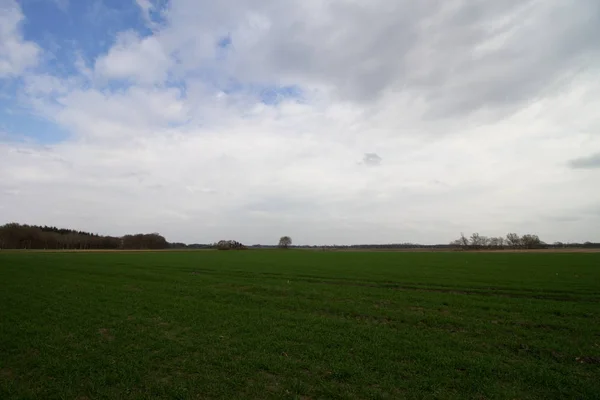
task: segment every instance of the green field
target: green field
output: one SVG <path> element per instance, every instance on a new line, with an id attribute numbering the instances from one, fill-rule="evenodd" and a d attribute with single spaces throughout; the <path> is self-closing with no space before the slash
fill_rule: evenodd
<path id="1" fill-rule="evenodd" d="M 80 253 L 54 253 L 0 252 L 0 399 L 335 399 L 382 399 L 427 398 L 450 399 L 600 399 L 600 254 L 517 253 L 418 253 L 274 251 L 202 252 Z"/>

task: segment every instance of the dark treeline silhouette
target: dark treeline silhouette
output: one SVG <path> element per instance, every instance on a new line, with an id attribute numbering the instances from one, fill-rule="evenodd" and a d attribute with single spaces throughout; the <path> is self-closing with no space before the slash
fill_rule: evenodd
<path id="1" fill-rule="evenodd" d="M 351 250 L 358 250 L 363 249 L 367 250 L 372 249 L 372 250 L 385 249 L 451 249 L 451 245 L 447 244 L 440 244 L 428 245 L 409 243 L 391 243 L 387 244 L 368 244 L 346 245 L 290 245 L 286 248 L 293 249 L 321 249 L 326 250 L 333 249 L 342 250 L 346 249 Z M 249 247 L 255 249 L 274 249 L 281 248 L 281 245 L 265 245 L 255 244 Z"/>
<path id="2" fill-rule="evenodd" d="M 215 243 L 212 247 L 217 249 L 220 250 L 245 250 L 248 248 L 239 242 L 234 240 L 220 240 L 219 242 Z"/>
<path id="3" fill-rule="evenodd" d="M 244 245 L 234 240 L 221 241 L 217 243 L 207 244 L 201 244 L 169 243 L 164 237 L 157 233 L 126 235 L 121 237 L 105 236 L 87 232 L 48 226 L 38 226 L 13 223 L 0 226 L 0 249 L 54 249 L 58 250 L 119 249 L 141 250 L 168 249 L 220 249 L 224 250 L 241 249 L 247 249 Z M 344 250 L 376 250 L 395 249 L 482 250 L 524 249 L 545 249 L 600 248 L 600 243 L 589 242 L 579 243 L 569 243 L 557 242 L 550 244 L 543 242 L 537 235 L 531 234 L 520 236 L 514 233 L 509 234 L 504 237 L 488 237 L 475 233 L 468 237 L 463 235 L 449 244 L 426 245 L 411 243 L 370 244 L 348 245 L 291 245 L 291 239 L 287 247 L 299 249 Z M 281 239 L 279 245 L 251 245 L 251 249 L 272 249 L 281 248 Z"/>
<path id="4" fill-rule="evenodd" d="M 26 225 L 15 223 L 8 223 L 0 227 L 0 249 L 61 249 L 65 250 L 76 249 L 84 250 L 89 249 L 162 249 L 169 248 L 169 244 L 164 237 L 157 233 L 128 235 L 122 237 L 104 236 L 92 233 L 68 229 L 45 226 Z"/>
<path id="5" fill-rule="evenodd" d="M 215 246 L 212 244 L 200 244 L 196 243 L 192 244 L 187 244 L 179 242 L 174 242 L 176 243 L 169 243 L 169 248 L 174 249 L 213 249 Z"/>
<path id="6" fill-rule="evenodd" d="M 458 239 L 448 244 L 429 244 L 403 243 L 377 244 L 337 245 L 290 245 L 289 248 L 303 249 L 328 250 L 400 250 L 404 249 L 409 250 L 489 250 L 520 249 L 524 250 L 531 249 L 545 249 L 600 248 L 600 243 L 587 242 L 581 243 L 570 243 L 556 242 L 552 244 L 548 244 L 541 241 L 537 235 L 528 234 L 521 236 L 514 234 L 507 235 L 510 239 L 502 237 L 495 237 L 489 238 L 478 234 L 474 234 L 467 238 L 463 235 Z M 256 244 L 249 247 L 255 249 L 274 249 L 281 246 L 275 245 L 264 245 Z"/>
<path id="7" fill-rule="evenodd" d="M 170 247 L 168 242 L 164 237 L 157 233 L 151 233 L 149 234 L 143 234 L 127 235 L 123 236 L 121 240 L 123 249 L 166 249 Z"/>
<path id="8" fill-rule="evenodd" d="M 486 249 L 491 250 L 514 249 L 543 249 L 549 247 L 536 234 L 527 234 L 520 236 L 515 233 L 510 233 L 505 236 L 507 237 L 490 237 L 474 233 L 469 237 L 465 237 L 465 235 L 461 233 L 461 237 L 451 242 L 450 245 L 455 248 L 466 250 L 477 250 Z"/>
<path id="9" fill-rule="evenodd" d="M 567 248 L 565 249 L 572 248 L 591 248 L 596 249 L 600 248 L 600 243 L 596 243 L 588 241 L 587 241 L 583 243 L 571 243 L 555 242 L 547 247 L 551 248 Z"/>

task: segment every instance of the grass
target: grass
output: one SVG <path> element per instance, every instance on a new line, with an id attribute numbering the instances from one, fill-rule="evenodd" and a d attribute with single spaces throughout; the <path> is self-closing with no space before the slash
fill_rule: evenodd
<path id="1" fill-rule="evenodd" d="M 600 254 L 385 253 L 284 251 L 230 252 L 76 253 L 0 253 L 0 399 L 336 399 L 455 399 L 600 399 Z"/>

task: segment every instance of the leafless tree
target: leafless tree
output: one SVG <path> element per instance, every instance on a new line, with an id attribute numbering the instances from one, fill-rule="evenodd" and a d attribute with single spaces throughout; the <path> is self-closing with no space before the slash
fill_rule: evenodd
<path id="1" fill-rule="evenodd" d="M 544 243 L 540 240 L 538 236 L 534 234 L 526 234 L 521 237 L 522 246 L 527 249 L 536 249 L 544 247 Z"/>
<path id="2" fill-rule="evenodd" d="M 478 249 L 482 248 L 485 243 L 485 237 L 483 237 L 478 233 L 473 233 L 470 238 L 470 246 L 474 249 Z"/>
<path id="3" fill-rule="evenodd" d="M 489 247 L 495 249 L 502 249 L 504 244 L 504 238 L 502 237 L 491 237 L 489 240 Z"/>
<path id="4" fill-rule="evenodd" d="M 470 244 L 468 239 L 467 239 L 463 233 L 461 233 L 461 236 L 459 240 L 463 248 L 468 248 Z"/>
<path id="5" fill-rule="evenodd" d="M 520 248 L 522 244 L 521 238 L 520 238 L 518 234 L 514 233 L 510 233 L 506 235 L 506 239 L 507 245 L 511 247 L 512 248 Z"/>

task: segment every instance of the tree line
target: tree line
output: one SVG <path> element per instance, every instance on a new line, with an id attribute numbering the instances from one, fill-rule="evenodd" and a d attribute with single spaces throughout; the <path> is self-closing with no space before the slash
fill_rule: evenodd
<path id="1" fill-rule="evenodd" d="M 54 249 L 58 250 L 119 249 L 135 249 L 139 250 L 152 249 L 219 249 L 224 250 L 247 249 L 243 244 L 234 240 L 222 240 L 216 243 L 208 244 L 201 244 L 169 243 L 164 237 L 157 233 L 143 234 L 131 234 L 120 237 L 100 235 L 93 233 L 49 226 L 41 226 L 11 223 L 0 226 L 0 249 Z M 292 246 L 292 239 L 288 236 L 281 237 L 277 245 L 260 245 L 256 244 L 249 247 L 254 249 L 281 248 L 330 249 L 436 249 L 440 250 L 519 249 L 566 248 L 600 248 L 600 243 L 587 242 L 583 243 L 571 243 L 555 242 L 551 244 L 547 244 L 534 234 L 526 234 L 521 236 L 515 233 L 510 233 L 503 237 L 489 237 L 474 233 L 468 237 L 464 235 L 448 244 L 425 245 L 413 243 L 400 243 L 380 244 Z"/>
<path id="2" fill-rule="evenodd" d="M 450 245 L 455 248 L 459 248 L 467 250 L 494 249 L 539 249 L 548 248 L 547 244 L 540 239 L 536 234 L 526 234 L 521 236 L 515 233 L 510 233 L 503 237 L 488 237 L 474 232 L 470 237 L 466 237 L 463 233 L 461 237 L 451 242 Z"/>
<path id="3" fill-rule="evenodd" d="M 468 250 L 472 250 L 487 249 L 491 250 L 514 249 L 527 249 L 566 248 L 600 248 L 600 243 L 584 242 L 586 243 L 568 243 L 556 242 L 552 244 L 548 244 L 543 241 L 535 234 L 525 234 L 521 236 L 516 233 L 510 233 L 503 237 L 490 237 L 482 235 L 478 233 L 474 233 L 467 237 L 462 233 L 460 238 L 451 242 L 450 245 L 453 248 Z"/>
<path id="4" fill-rule="evenodd" d="M 125 235 L 121 237 L 105 236 L 87 232 L 48 226 L 41 226 L 11 223 L 0 226 L 0 249 L 53 249 L 62 250 L 115 249 L 165 249 L 171 247 L 166 239 L 158 233 Z"/>

